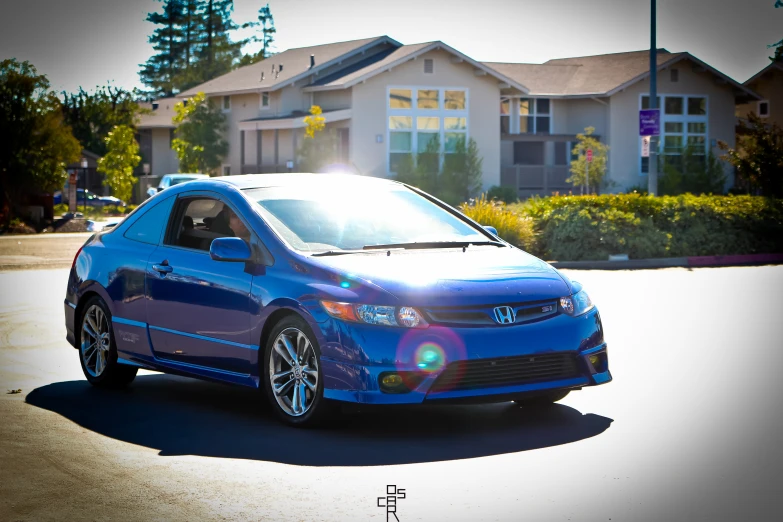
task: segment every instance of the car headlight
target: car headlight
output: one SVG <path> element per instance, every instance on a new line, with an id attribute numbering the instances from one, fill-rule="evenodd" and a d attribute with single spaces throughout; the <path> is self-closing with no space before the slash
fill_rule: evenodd
<path id="1" fill-rule="evenodd" d="M 355 304 L 327 301 L 321 301 L 322 306 L 329 315 L 335 318 L 347 321 L 379 325 L 412 328 L 426 328 L 428 324 L 416 308 L 405 306 L 399 307 L 383 305 Z"/>
<path id="2" fill-rule="evenodd" d="M 579 316 L 593 309 L 594 305 L 586 291 L 582 290 L 569 297 L 564 297 L 560 299 L 560 307 L 563 312 L 572 316 Z"/>

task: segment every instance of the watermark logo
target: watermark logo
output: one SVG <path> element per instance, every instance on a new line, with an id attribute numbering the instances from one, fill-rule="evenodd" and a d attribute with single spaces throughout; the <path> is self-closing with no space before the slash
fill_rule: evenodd
<path id="1" fill-rule="evenodd" d="M 386 496 L 377 497 L 377 507 L 386 508 L 386 521 L 389 522 L 392 515 L 397 522 L 400 520 L 397 515 L 397 501 L 407 498 L 406 497 L 405 489 L 397 488 L 397 485 L 387 485 L 386 490 Z"/>

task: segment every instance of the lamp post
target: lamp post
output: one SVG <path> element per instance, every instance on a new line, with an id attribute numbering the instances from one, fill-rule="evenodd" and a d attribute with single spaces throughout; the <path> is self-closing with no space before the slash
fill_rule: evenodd
<path id="1" fill-rule="evenodd" d="M 88 162 L 86 158 L 82 156 L 81 161 L 81 166 L 83 170 L 84 178 L 83 204 L 83 211 L 86 211 L 87 189 L 88 184 L 87 183 L 87 174 Z"/>
<path id="2" fill-rule="evenodd" d="M 657 99 L 657 75 L 656 22 L 656 0 L 651 0 L 651 31 L 650 66 L 650 84 L 649 109 L 659 109 Z M 652 135 L 650 139 L 649 164 L 648 173 L 648 193 L 653 196 L 657 195 L 657 189 L 658 181 L 657 177 L 658 171 L 658 136 Z"/>

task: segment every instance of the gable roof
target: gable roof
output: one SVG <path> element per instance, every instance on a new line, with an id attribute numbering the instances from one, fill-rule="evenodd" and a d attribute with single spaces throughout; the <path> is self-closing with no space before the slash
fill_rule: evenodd
<path id="1" fill-rule="evenodd" d="M 545 96 L 581 97 L 590 96 L 609 96 L 649 76 L 649 50 L 549 60 L 543 64 L 522 64 L 485 62 L 485 64 L 529 85 L 531 94 Z M 720 78 L 745 95 L 757 98 L 757 95 L 739 83 L 686 52 L 671 53 L 665 49 L 658 49 L 656 55 L 658 70 L 671 66 L 685 59 L 689 60 Z"/>
<path id="2" fill-rule="evenodd" d="M 140 107 L 150 110 L 151 112 L 139 115 L 139 122 L 136 127 L 140 129 L 149 128 L 174 128 L 176 127 L 172 120 L 175 114 L 174 106 L 183 100 L 176 98 L 164 98 L 151 102 L 145 102 L 139 103 Z M 157 104 L 157 108 L 153 108 L 153 104 Z"/>
<path id="3" fill-rule="evenodd" d="M 305 87 L 304 91 L 316 91 L 348 88 L 354 85 L 426 53 L 435 50 L 443 50 L 453 55 L 459 60 L 463 61 L 484 72 L 491 75 L 500 81 L 526 94 L 530 91 L 523 83 L 493 68 L 472 59 L 440 41 L 421 43 L 401 46 L 391 52 L 382 54 L 367 60 L 363 67 L 351 67 L 319 80 Z"/>
<path id="4" fill-rule="evenodd" d="M 778 70 L 783 72 L 783 62 L 772 62 L 765 67 L 743 83 L 743 85 L 748 86 L 756 80 L 768 72 Z"/>
<path id="5" fill-rule="evenodd" d="M 178 94 L 178 97 L 189 97 L 203 91 L 208 95 L 223 95 L 247 92 L 274 91 L 327 67 L 340 60 L 356 54 L 383 43 L 389 43 L 396 47 L 403 45 L 386 36 L 306 47 L 289 49 L 257 63 L 242 67 Z M 316 66 L 310 69 L 310 55 L 314 55 Z M 264 80 L 260 79 L 263 72 Z M 277 69 L 282 65 L 282 71 Z"/>

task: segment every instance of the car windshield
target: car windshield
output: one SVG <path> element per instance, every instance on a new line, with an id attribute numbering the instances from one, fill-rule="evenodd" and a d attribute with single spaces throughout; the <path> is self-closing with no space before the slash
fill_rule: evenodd
<path id="1" fill-rule="evenodd" d="M 352 185 L 331 185 L 276 187 L 246 189 L 245 194 L 256 203 L 264 219 L 294 248 L 301 251 L 318 252 L 361 249 L 381 245 L 397 246 L 409 244 L 467 242 L 486 242 L 489 238 L 461 219 L 402 185 L 360 182 Z"/>
<path id="2" fill-rule="evenodd" d="M 170 185 L 172 186 L 189 181 L 196 179 L 198 179 L 198 177 L 194 176 L 192 177 L 179 177 L 171 178 Z"/>

